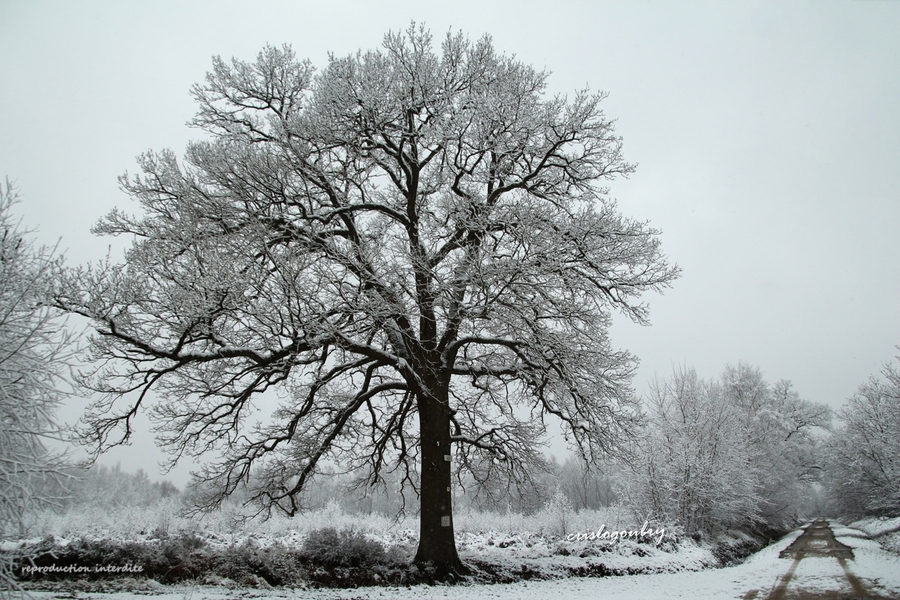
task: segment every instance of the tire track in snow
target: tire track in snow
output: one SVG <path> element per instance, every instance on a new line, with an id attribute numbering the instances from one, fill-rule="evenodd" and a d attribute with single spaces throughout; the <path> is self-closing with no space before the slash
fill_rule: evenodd
<path id="1" fill-rule="evenodd" d="M 787 586 L 793 576 L 797 566 L 802 558 L 802 556 L 798 556 L 794 560 L 786 573 L 781 577 L 767 597 L 767 600 L 784 600 Z"/>
<path id="2" fill-rule="evenodd" d="M 800 587 L 803 579 L 795 580 L 794 576 L 798 566 L 803 559 L 808 557 L 835 558 L 842 569 L 844 576 L 853 594 L 852 598 L 869 599 L 889 598 L 884 596 L 873 594 L 850 569 L 846 561 L 854 559 L 852 548 L 837 541 L 827 521 L 823 519 L 817 519 L 805 529 L 803 533 L 778 555 L 782 558 L 793 557 L 793 561 L 788 570 L 781 576 L 767 596 L 765 600 L 808 600 L 842 598 L 849 598 L 846 594 L 836 590 L 806 589 Z M 743 595 L 742 600 L 755 600 L 759 590 L 752 590 Z"/>

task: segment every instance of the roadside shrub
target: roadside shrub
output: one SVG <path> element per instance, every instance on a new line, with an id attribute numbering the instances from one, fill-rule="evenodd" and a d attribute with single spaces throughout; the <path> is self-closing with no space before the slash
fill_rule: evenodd
<path id="1" fill-rule="evenodd" d="M 297 553 L 286 548 L 281 544 L 277 543 L 265 548 L 259 546 L 250 539 L 238 545 L 233 545 L 218 553 L 214 566 L 215 574 L 231 579 L 240 584 L 258 586 L 262 580 L 267 584 L 276 586 L 283 585 L 298 585 L 302 583 L 303 570 L 298 568 Z"/>
<path id="2" fill-rule="evenodd" d="M 302 547 L 301 554 L 308 562 L 327 567 L 351 567 L 377 565 L 387 564 L 387 554 L 382 544 L 368 538 L 360 531 L 352 528 L 339 531 L 333 527 L 326 527 L 310 531 Z"/>
<path id="3" fill-rule="evenodd" d="M 547 502 L 542 510 L 538 513 L 537 517 L 540 523 L 540 527 L 539 532 L 546 536 L 551 536 L 557 538 L 562 538 L 572 531 L 572 522 L 575 515 L 575 512 L 570 501 L 558 486 L 553 495 Z"/>
<path id="4" fill-rule="evenodd" d="M 166 539 L 148 543 L 128 541 L 76 539 L 64 546 L 59 546 L 51 537 L 32 547 L 30 552 L 34 557 L 31 561 L 20 560 L 17 565 L 19 574 L 28 565 L 52 569 L 47 573 L 23 577 L 29 580 L 61 580 L 72 579 L 72 572 L 58 569 L 75 569 L 79 578 L 94 580 L 120 578 L 124 575 L 153 578 L 163 582 L 174 582 L 193 578 L 207 570 L 206 560 L 202 551 L 206 545 L 202 539 L 194 535 L 183 533 Z M 138 571 L 116 570 L 116 567 L 135 567 Z"/>

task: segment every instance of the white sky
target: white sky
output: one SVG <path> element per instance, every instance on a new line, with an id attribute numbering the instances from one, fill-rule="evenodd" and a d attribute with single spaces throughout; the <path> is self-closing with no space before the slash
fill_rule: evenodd
<path id="1" fill-rule="evenodd" d="M 0 177 L 10 177 L 23 195 L 19 211 L 45 244 L 60 240 L 72 264 L 100 260 L 111 241 L 93 237 L 88 228 L 115 205 L 131 211 L 131 201 L 117 189 L 117 175 L 136 170 L 134 157 L 145 150 L 171 147 L 178 152 L 199 133 L 184 126 L 195 110 L 187 90 L 204 77 L 214 55 L 252 60 L 264 44 L 290 43 L 298 55 L 324 66 L 329 51 L 339 55 L 377 47 L 386 31 L 406 28 L 410 21 L 424 22 L 439 40 L 450 27 L 476 38 L 488 32 L 499 50 L 554 72 L 549 83 L 554 92 L 572 92 L 586 85 L 610 92 L 605 111 L 617 120 L 628 160 L 640 164 L 636 174 L 611 186 L 622 212 L 662 228 L 664 249 L 684 274 L 665 295 L 651 297 L 651 328 L 616 322 L 612 341 L 642 359 L 635 387 L 642 393 L 656 373 L 665 377 L 678 365 L 694 366 L 702 377 L 718 376 L 725 364 L 744 360 L 761 368 L 767 380 L 790 379 L 803 397 L 837 406 L 893 356 L 900 341 L 900 19 L 899 1 L 726 2 L 457 1 L 431 6 L 423 2 L 56 2 L 0 0 Z M 118 454 L 123 462 L 147 460 L 149 440 L 139 441 L 129 452 Z"/>

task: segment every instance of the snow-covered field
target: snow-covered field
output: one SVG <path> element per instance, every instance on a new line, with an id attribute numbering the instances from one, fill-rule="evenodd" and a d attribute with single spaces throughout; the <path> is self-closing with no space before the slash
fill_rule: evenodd
<path id="1" fill-rule="evenodd" d="M 354 589 L 337 589 L 242 587 L 226 579 L 217 585 L 186 585 L 164 586 L 151 582 L 136 582 L 134 588 L 111 593 L 81 592 L 77 597 L 116 600 L 148 595 L 169 600 L 228 600 L 238 598 L 306 598 L 318 600 L 395 598 L 399 599 L 468 598 L 523 599 L 612 597 L 623 600 L 765 598 L 793 563 L 778 554 L 802 533 L 798 529 L 734 567 L 716 568 L 711 546 L 683 539 L 678 543 L 664 542 L 662 548 L 627 541 L 600 545 L 593 542 L 566 542 L 557 528 L 563 525 L 570 533 L 597 527 L 596 519 L 615 520 L 615 513 L 567 515 L 564 525 L 552 515 L 485 515 L 480 513 L 460 514 L 458 544 L 464 562 L 492 565 L 511 572 L 524 569 L 540 574 L 541 578 L 502 584 L 465 583 L 454 585 L 387 587 L 362 587 Z M 886 597 L 900 597 L 900 556 L 884 551 L 858 524 L 848 527 L 832 524 L 837 540 L 853 548 L 856 558 L 847 564 L 868 588 Z M 843 572 L 836 559 L 807 557 L 798 563 L 792 580 L 806 589 L 843 590 Z M 255 524 L 253 535 L 259 544 L 299 544 L 303 537 L 303 525 L 267 522 Z M 368 534 L 387 544 L 399 544 L 414 549 L 414 531 L 397 521 L 373 519 L 367 527 Z M 614 570 L 641 574 L 600 577 L 567 577 L 573 567 L 599 562 Z M 310 515 L 310 526 L 327 518 L 332 526 L 360 526 L 359 517 L 343 514 L 332 506 L 329 514 Z M 220 525 L 207 524 L 208 538 L 222 544 L 234 543 L 242 529 L 236 527 L 230 537 L 216 530 Z M 897 525 L 871 522 L 861 524 L 879 534 Z M 32 592 L 40 599 L 58 598 L 58 592 Z"/>
<path id="2" fill-rule="evenodd" d="M 664 532 L 658 523 L 649 527 L 659 533 L 639 543 L 633 540 L 572 540 L 573 534 L 597 531 L 602 526 L 607 531 L 641 529 L 622 509 L 614 507 L 598 511 L 544 510 L 532 515 L 460 511 L 455 520 L 457 546 L 461 559 L 476 570 L 476 579 L 503 582 L 525 579 L 550 579 L 581 575 L 696 571 L 719 564 L 710 544 L 699 544 L 671 529 Z M 291 519 L 276 517 L 266 520 L 241 521 L 236 514 L 226 510 L 204 518 L 188 519 L 178 516 L 177 505 L 162 503 L 150 509 L 84 510 L 59 516 L 48 514 L 34 530 L 33 544 L 43 541 L 42 553 L 46 553 L 48 540 L 52 541 L 52 549 L 63 550 L 86 540 L 102 540 L 116 544 L 159 544 L 186 535 L 198 540 L 205 552 L 226 552 L 230 548 L 249 545 L 257 549 L 274 548 L 282 553 L 302 551 L 309 534 L 325 526 L 358 532 L 385 548 L 396 564 L 406 564 L 412 559 L 417 543 L 417 518 L 391 519 L 383 516 L 345 514 L 336 503 Z M 220 582 L 221 576 L 207 578 Z"/>

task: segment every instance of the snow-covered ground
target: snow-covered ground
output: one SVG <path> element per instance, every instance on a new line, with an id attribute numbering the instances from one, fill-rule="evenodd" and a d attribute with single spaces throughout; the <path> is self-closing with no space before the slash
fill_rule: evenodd
<path id="1" fill-rule="evenodd" d="M 850 524 L 850 527 L 863 531 L 869 536 L 877 540 L 881 546 L 894 552 L 900 554 L 900 517 L 890 518 L 892 519 L 876 518 L 868 518 Z"/>
<path id="2" fill-rule="evenodd" d="M 778 554 L 802 533 L 797 530 L 737 566 L 699 571 L 684 571 L 625 576 L 570 578 L 520 582 L 511 584 L 356 588 L 351 590 L 319 589 L 273 590 L 194 586 L 159 587 L 140 594 L 171 600 L 229 600 L 237 598 L 301 598 L 314 600 L 387 599 L 511 599 L 582 598 L 614 597 L 620 600 L 687 599 L 695 600 L 755 597 L 764 599 L 790 567 L 794 560 L 779 558 Z M 900 596 L 900 556 L 882 550 L 877 542 L 867 539 L 862 531 L 841 526 L 835 523 L 833 527 L 839 541 L 853 548 L 856 558 L 846 564 L 868 589 L 885 597 Z M 792 581 L 806 589 L 837 590 L 849 591 L 838 560 L 829 558 L 805 558 L 797 564 Z M 78 597 L 117 600 L 134 597 L 132 593 L 121 592 L 109 594 L 85 594 Z M 641 568 L 644 557 L 623 555 L 619 563 Z M 35 593 L 38 598 L 49 599 L 55 595 L 48 592 Z"/>

